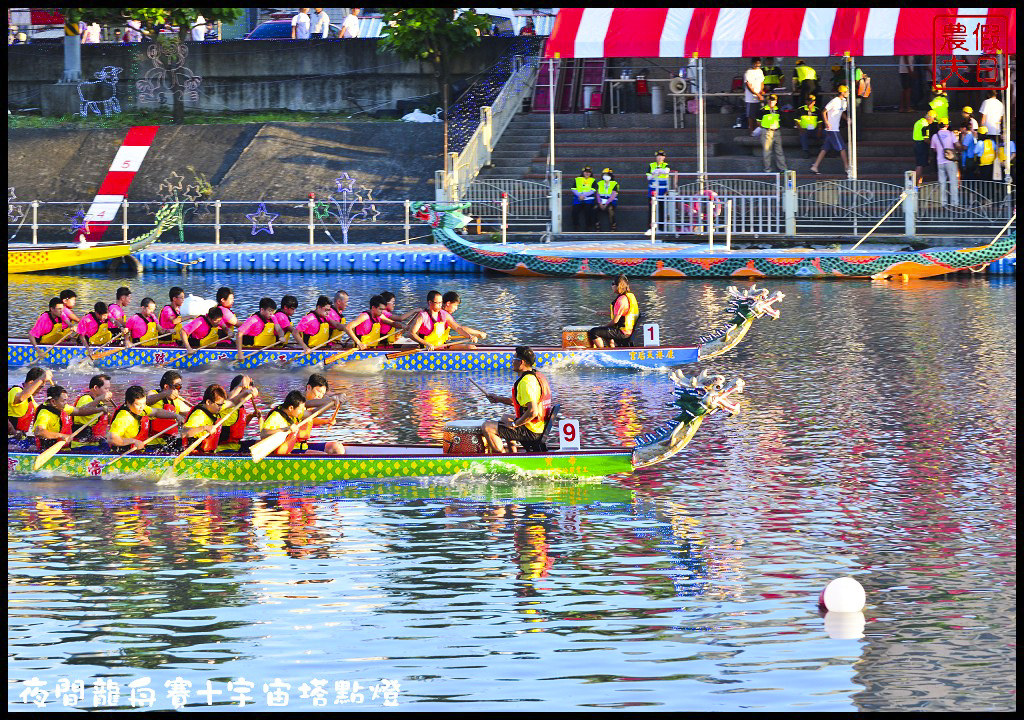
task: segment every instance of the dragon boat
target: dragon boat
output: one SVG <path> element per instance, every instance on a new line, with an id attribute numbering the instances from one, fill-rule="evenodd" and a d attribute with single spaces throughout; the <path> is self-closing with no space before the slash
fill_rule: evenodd
<path id="1" fill-rule="evenodd" d="M 756 278 L 884 278 L 895 277 L 922 278 L 982 267 L 1016 251 L 1015 232 L 982 246 L 933 248 L 919 251 L 888 252 L 868 251 L 759 251 L 685 252 L 673 245 L 637 244 L 617 250 L 607 248 L 607 243 L 589 243 L 564 250 L 553 244 L 531 245 L 476 244 L 456 233 L 471 220 L 463 211 L 469 203 L 415 203 L 416 217 L 430 225 L 434 238 L 459 257 L 492 270 L 519 276 L 589 277 L 625 275 L 641 278 L 682 278 L 741 277 Z"/>
<path id="2" fill-rule="evenodd" d="M 587 367 L 631 369 L 670 367 L 711 359 L 732 349 L 743 340 L 755 320 L 766 315 L 776 320 L 781 312 L 774 305 L 784 298 L 784 294 L 754 287 L 744 291 L 730 286 L 725 319 L 716 329 L 701 337 L 695 345 L 603 348 L 586 348 L 585 328 L 563 328 L 563 347 L 534 347 L 539 366 L 581 365 Z M 475 350 L 438 349 L 434 350 L 378 349 L 352 352 L 336 362 L 345 364 L 368 360 L 379 362 L 383 368 L 401 371 L 489 371 L 513 370 L 514 347 L 481 347 Z M 215 346 L 187 352 L 179 346 L 135 346 L 93 361 L 97 368 L 124 368 L 140 365 L 160 365 L 180 369 L 198 368 L 213 362 L 235 362 L 235 347 Z M 42 362 L 55 365 L 63 365 L 90 360 L 87 349 L 79 345 L 58 345 L 35 348 L 26 340 L 8 341 L 8 367 L 26 366 Z M 234 365 L 241 370 L 287 362 L 295 367 L 332 364 L 339 353 L 338 349 L 303 351 L 277 348 L 260 352 L 246 349 L 247 357 Z M 642 332 L 642 325 L 638 323 L 636 336 Z"/>
<path id="3" fill-rule="evenodd" d="M 175 202 L 161 207 L 156 214 L 154 226 L 142 235 L 126 243 L 45 244 L 39 245 L 24 243 L 8 244 L 8 274 L 30 273 L 70 267 L 120 258 L 142 250 L 157 241 L 162 234 L 180 222 L 180 208 Z"/>
<path id="4" fill-rule="evenodd" d="M 636 436 L 634 448 L 604 447 L 495 455 L 484 454 L 477 421 L 463 421 L 446 428 L 441 445 L 346 445 L 346 454 L 338 456 L 271 455 L 257 464 L 248 454 L 191 455 L 183 460 L 172 473 L 179 478 L 214 480 L 229 483 L 268 483 L 313 484 L 343 480 L 454 475 L 465 471 L 502 474 L 523 472 L 572 477 L 593 477 L 625 473 L 662 462 L 677 454 L 690 442 L 705 418 L 720 410 L 734 416 L 741 410 L 737 396 L 744 391 L 745 383 L 740 377 L 728 384 L 722 375 L 709 375 L 707 371 L 690 377 L 677 370 L 673 374 L 675 415 L 652 433 Z M 173 455 L 128 455 L 119 460 L 112 454 L 62 452 L 54 456 L 40 471 L 48 477 L 103 477 L 138 475 L 158 478 L 170 473 Z M 38 453 L 11 448 L 8 454 L 9 477 L 38 475 L 31 468 Z M 557 413 L 557 407 L 550 412 L 549 429 Z"/>

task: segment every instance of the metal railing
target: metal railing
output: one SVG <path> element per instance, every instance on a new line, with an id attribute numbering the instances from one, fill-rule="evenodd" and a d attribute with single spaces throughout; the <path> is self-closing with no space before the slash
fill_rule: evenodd
<path id="1" fill-rule="evenodd" d="M 916 209 L 916 224 L 921 225 L 937 225 L 966 224 L 985 227 L 1001 227 L 1016 210 L 1016 195 L 1015 184 L 997 181 L 961 180 L 957 185 L 957 205 L 949 203 L 950 196 L 948 190 L 944 199 L 940 183 L 925 183 L 917 188 Z"/>
<path id="2" fill-rule="evenodd" d="M 464 198 L 472 181 L 484 166 L 490 164 L 491 152 L 512 119 L 521 110 L 523 98 L 531 94 L 536 77 L 539 58 L 532 56 L 516 56 L 516 69 L 506 82 L 491 105 L 480 108 L 480 124 L 460 153 L 450 153 L 445 160 L 446 170 L 435 171 L 437 201 L 456 202 Z"/>
<path id="3" fill-rule="evenodd" d="M 725 231 L 726 215 L 723 208 L 732 200 L 731 232 L 737 234 L 775 234 L 781 232 L 783 215 L 783 183 L 780 173 L 671 173 L 669 180 L 670 191 L 659 199 L 658 232 L 676 235 L 685 234 L 703 234 L 708 232 L 709 206 L 713 230 Z"/>
<path id="4" fill-rule="evenodd" d="M 848 180 L 820 181 L 795 187 L 796 199 L 796 221 L 799 229 L 810 229 L 833 232 L 846 232 L 854 234 L 866 231 L 874 225 L 898 200 L 905 188 L 895 184 L 870 180 Z M 885 232 L 897 232 L 902 229 L 904 221 L 902 213 L 897 212 L 888 218 L 879 229 Z"/>

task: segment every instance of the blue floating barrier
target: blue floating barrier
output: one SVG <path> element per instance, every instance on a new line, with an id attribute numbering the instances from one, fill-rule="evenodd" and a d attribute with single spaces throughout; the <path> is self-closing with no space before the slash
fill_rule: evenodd
<path id="1" fill-rule="evenodd" d="M 304 270 L 313 269 L 313 264 L 311 254 L 307 252 L 299 252 L 297 253 L 292 253 L 292 267 L 289 269 Z"/>
<path id="2" fill-rule="evenodd" d="M 256 255 L 252 254 L 246 254 L 245 261 L 248 266 L 249 270 L 256 270 Z"/>

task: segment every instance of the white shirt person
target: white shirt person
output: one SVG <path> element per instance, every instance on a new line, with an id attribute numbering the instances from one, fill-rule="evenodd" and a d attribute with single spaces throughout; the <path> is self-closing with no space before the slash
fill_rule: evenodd
<path id="1" fill-rule="evenodd" d="M 291 39 L 308 40 L 310 37 L 310 28 L 311 22 L 308 13 L 309 8 L 300 8 L 298 13 L 293 17 L 291 22 L 292 28 Z"/>
<path id="2" fill-rule="evenodd" d="M 350 8 L 350 13 L 346 17 L 343 22 L 341 30 L 341 38 L 358 38 L 360 33 L 358 15 L 361 8 Z"/>
<path id="3" fill-rule="evenodd" d="M 313 26 L 312 37 L 319 37 L 323 39 L 327 39 L 329 35 L 330 23 L 330 18 L 323 8 L 314 8 L 315 11 L 312 17 Z"/>

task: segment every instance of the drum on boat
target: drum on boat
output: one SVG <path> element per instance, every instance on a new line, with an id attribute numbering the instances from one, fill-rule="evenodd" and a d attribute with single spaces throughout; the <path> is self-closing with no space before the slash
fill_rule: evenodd
<path id="1" fill-rule="evenodd" d="M 562 328 L 562 348 L 589 348 L 588 333 L 592 326 L 566 326 Z"/>
<path id="2" fill-rule="evenodd" d="M 462 420 L 460 421 L 451 421 L 445 424 L 443 431 L 442 444 L 443 453 L 447 455 L 484 455 L 483 428 L 484 420 Z"/>

